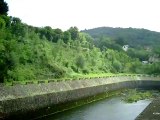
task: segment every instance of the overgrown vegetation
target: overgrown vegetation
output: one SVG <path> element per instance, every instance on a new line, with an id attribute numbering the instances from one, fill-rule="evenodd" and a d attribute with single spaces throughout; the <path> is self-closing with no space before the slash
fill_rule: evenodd
<path id="1" fill-rule="evenodd" d="M 112 49 L 117 51 L 124 52 L 130 57 L 134 59 L 136 58 L 140 61 L 145 63 L 145 65 L 139 67 L 143 67 L 141 68 L 144 69 L 146 68 L 145 73 L 152 74 L 160 74 L 160 45 L 159 47 L 160 39 L 160 33 L 158 32 L 150 31 L 145 29 L 125 28 L 120 28 L 104 27 L 100 27 L 98 28 L 91 29 L 82 31 L 86 33 L 87 33 L 93 37 L 93 41 L 96 47 L 100 48 L 101 50 L 108 49 Z M 127 50 L 123 50 L 122 47 L 125 45 L 129 46 Z"/>
<path id="2" fill-rule="evenodd" d="M 95 43 L 96 42 L 98 47 L 102 48 L 103 46 L 109 48 L 107 47 L 112 48 L 117 47 L 118 50 L 118 45 L 121 49 L 121 46 L 128 44 L 130 47 L 138 51 L 134 51 L 137 52 L 140 50 L 143 50 L 141 54 L 143 55 L 146 50 L 150 53 L 150 52 L 153 53 L 153 52 L 160 53 L 160 49 L 159 51 L 160 45 L 159 47 L 160 39 L 160 33 L 158 32 L 150 31 L 145 29 L 127 28 L 120 28 L 104 27 L 101 27 L 92 29 L 82 31 L 89 34 L 95 39 Z M 146 59 L 144 58 L 143 58 L 141 59 Z M 103 42 L 104 44 L 101 43 Z M 116 44 L 111 44 L 114 43 Z M 139 52 L 138 54 L 140 54 Z"/>
<path id="3" fill-rule="evenodd" d="M 159 97 L 159 93 L 160 92 L 156 91 L 147 90 L 149 91 L 144 90 L 146 91 L 142 90 L 130 89 L 123 91 L 122 96 L 123 94 L 122 98 L 125 102 L 129 103 L 136 102 L 140 100 L 148 99 L 152 98 Z"/>
<path id="4" fill-rule="evenodd" d="M 104 48 L 106 47 L 98 47 L 93 38 L 89 35 L 85 33 L 79 32 L 78 27 L 70 27 L 67 31 L 63 31 L 60 29 L 53 29 L 48 26 L 41 28 L 30 26 L 24 23 L 18 18 L 7 16 L 8 9 L 6 3 L 2 5 L 6 7 L 4 11 L 0 13 L 0 82 L 13 81 L 36 80 L 46 79 L 61 78 L 70 78 L 74 76 L 79 76 L 96 74 L 111 73 L 160 73 L 159 63 L 156 63 L 147 65 L 143 65 L 140 60 L 136 57 L 130 56 L 123 51 L 121 49 L 117 44 L 110 42 L 108 43 L 113 47 Z M 109 42 L 112 40 L 107 38 Z M 106 40 L 107 46 L 108 44 Z"/>

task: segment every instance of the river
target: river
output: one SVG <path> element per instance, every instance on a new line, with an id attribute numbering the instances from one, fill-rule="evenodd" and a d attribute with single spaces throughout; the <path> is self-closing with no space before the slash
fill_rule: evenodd
<path id="1" fill-rule="evenodd" d="M 127 103 L 121 100 L 121 97 L 113 97 L 109 99 L 105 99 L 101 100 L 85 105 L 69 110 L 56 114 L 40 119 L 43 120 L 134 120 L 147 106 L 151 101 L 152 100 L 141 100 L 137 102 L 131 103 Z"/>

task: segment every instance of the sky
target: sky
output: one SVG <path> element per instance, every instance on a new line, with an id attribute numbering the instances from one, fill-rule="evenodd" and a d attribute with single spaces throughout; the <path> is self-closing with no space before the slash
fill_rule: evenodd
<path id="1" fill-rule="evenodd" d="M 135 28 L 142 28 L 160 32 L 160 12 L 159 14 L 160 9 L 159 5 L 160 1 L 158 0 L 5 0 L 8 4 L 9 8 L 9 12 L 8 13 L 10 16 L 19 17 L 22 21 L 23 22 L 28 24 L 31 25 L 39 27 L 50 26 L 53 28 L 59 28 L 63 30 L 67 30 L 68 29 L 72 26 L 76 26 L 81 30 L 105 26 L 108 27 L 121 27 L 126 28 L 130 27 Z"/>

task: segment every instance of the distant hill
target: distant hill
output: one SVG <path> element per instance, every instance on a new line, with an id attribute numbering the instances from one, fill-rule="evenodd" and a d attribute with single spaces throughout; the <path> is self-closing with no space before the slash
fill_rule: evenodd
<path id="1" fill-rule="evenodd" d="M 159 47 L 160 39 L 160 32 L 156 32 L 144 29 L 128 28 L 120 28 L 104 27 L 101 27 L 97 28 L 85 30 L 81 31 L 89 34 L 96 40 L 98 38 L 103 37 L 101 36 L 108 37 L 109 37 L 113 39 L 114 40 L 118 40 L 118 39 L 124 42 L 124 43 L 129 45 L 133 47 L 145 46 L 158 47 Z"/>

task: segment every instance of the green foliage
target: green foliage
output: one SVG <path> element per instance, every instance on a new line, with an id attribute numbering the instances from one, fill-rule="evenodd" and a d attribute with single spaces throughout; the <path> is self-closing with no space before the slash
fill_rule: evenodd
<path id="1" fill-rule="evenodd" d="M 113 62 L 113 67 L 115 68 L 116 72 L 121 72 L 122 66 L 120 62 L 116 60 Z"/>
<path id="2" fill-rule="evenodd" d="M 7 15 L 8 10 L 8 6 L 6 2 L 4 0 L 0 0 L 0 15 Z"/>
<path id="3" fill-rule="evenodd" d="M 148 99 L 153 97 L 153 95 L 152 91 L 139 91 L 135 89 L 128 89 L 130 90 L 126 90 L 123 94 L 124 95 L 123 98 L 124 101 L 129 103 L 136 102 L 140 100 Z"/>
<path id="4" fill-rule="evenodd" d="M 119 37 L 115 38 L 114 41 L 118 44 L 122 46 L 128 44 L 127 42 L 128 41 L 123 38 Z"/>
<path id="5" fill-rule="evenodd" d="M 84 76 L 95 74 L 110 73 L 147 73 L 154 74 L 152 73 L 160 74 L 159 63 L 155 63 L 148 65 L 144 65 L 136 58 L 137 56 L 135 49 L 129 49 L 128 53 L 123 51 L 120 43 L 113 39 L 105 36 L 99 38 L 93 39 L 90 35 L 78 31 L 78 28 L 72 27 L 68 30 L 63 32 L 61 29 L 53 29 L 48 26 L 41 28 L 26 25 L 18 18 L 1 15 L 0 18 L 0 82 L 17 81 L 24 81 L 48 79 L 52 79 L 73 78 L 79 75 Z M 143 51 L 139 51 L 139 58 L 146 59 L 147 54 Z"/>
<path id="6" fill-rule="evenodd" d="M 6 79 L 10 80 L 17 81 L 32 80 L 36 78 L 34 72 L 35 71 L 33 66 L 31 65 L 18 65 L 20 66 L 16 66 L 15 69 L 11 70 L 13 71 L 8 70 L 7 72 L 7 76 L 8 78 Z"/>
<path id="7" fill-rule="evenodd" d="M 64 34 L 64 35 L 63 39 L 65 43 L 68 43 L 69 40 L 71 40 L 71 33 L 69 31 L 65 31 Z"/>
<path id="8" fill-rule="evenodd" d="M 145 51 L 146 50 L 138 50 L 131 48 L 129 48 L 127 52 L 127 54 L 133 58 L 138 58 L 142 61 L 148 60 L 150 55 L 150 53 Z"/>
<path id="9" fill-rule="evenodd" d="M 129 49 L 127 52 L 128 55 L 133 58 L 139 58 L 141 62 L 142 61 L 146 61 L 149 60 L 149 57 L 154 55 L 155 53 L 159 55 L 160 51 L 158 43 L 159 45 L 160 41 L 160 33 L 143 29 L 125 28 L 118 28 L 105 27 L 101 27 L 88 30 L 86 30 L 82 31 L 89 34 L 94 38 L 94 44 L 102 50 L 107 48 L 119 51 L 122 51 L 122 46 L 125 45 L 129 45 Z"/>
<path id="10" fill-rule="evenodd" d="M 150 74 L 155 74 L 159 75 L 160 73 L 160 62 L 156 62 L 158 63 L 154 63 L 150 65 L 148 66 L 150 67 L 147 67 L 149 75 Z"/>
<path id="11" fill-rule="evenodd" d="M 47 64 L 49 65 L 46 67 L 48 67 L 50 71 L 53 75 L 54 78 L 61 78 L 65 76 L 66 72 L 63 68 L 58 66 L 59 65 L 52 64 L 54 65 L 51 65 Z"/>
<path id="12" fill-rule="evenodd" d="M 85 32 L 89 34 L 94 38 L 96 39 L 102 37 L 100 36 L 112 38 L 117 43 L 121 45 L 127 44 L 135 48 L 138 48 L 139 46 L 143 47 L 141 46 L 152 46 L 152 45 L 154 46 L 160 42 L 159 38 L 160 36 L 160 34 L 157 32 L 151 31 L 144 29 L 127 28 L 120 28 L 104 27 L 98 27 L 100 28 L 96 28 L 88 30 L 84 30 L 83 32 Z"/>
<path id="13" fill-rule="evenodd" d="M 78 39 L 79 35 L 78 28 L 76 27 L 72 27 L 67 31 L 69 31 L 71 35 L 71 39 L 74 40 Z"/>
<path id="14" fill-rule="evenodd" d="M 83 69 L 85 65 L 85 61 L 83 57 L 84 56 L 78 56 L 76 60 L 76 65 L 79 70 L 79 68 Z M 78 69 L 77 71 L 79 71 Z"/>
<path id="15" fill-rule="evenodd" d="M 6 24 L 5 26 L 5 22 L 4 19 L 0 18 L 0 28 L 1 30 L 5 28 Z"/>

